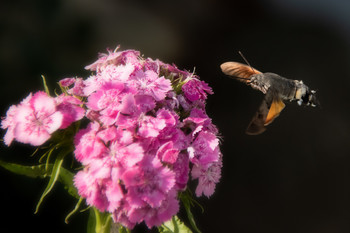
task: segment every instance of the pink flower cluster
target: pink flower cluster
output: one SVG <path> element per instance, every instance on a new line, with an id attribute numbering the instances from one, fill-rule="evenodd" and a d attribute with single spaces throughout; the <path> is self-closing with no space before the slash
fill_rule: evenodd
<path id="1" fill-rule="evenodd" d="M 67 78 L 60 81 L 60 85 L 64 87 L 70 95 L 53 98 L 41 92 L 29 96 L 17 106 L 11 106 L 1 126 L 8 130 L 4 141 L 9 145 L 13 139 L 34 145 L 40 145 L 50 138 L 51 133 L 58 129 L 67 127 L 70 123 L 81 119 L 84 114 L 89 121 L 88 126 L 77 133 L 74 140 L 76 159 L 84 165 L 84 169 L 76 174 L 74 181 L 80 195 L 85 198 L 88 204 L 97 208 L 101 211 L 107 211 L 111 213 L 115 222 L 120 223 L 129 228 L 133 228 L 138 223 L 144 221 L 149 228 L 160 225 L 178 212 L 179 208 L 178 193 L 185 190 L 190 176 L 198 181 L 196 196 L 204 195 L 208 197 L 212 195 L 220 178 L 222 164 L 217 129 L 205 112 L 205 102 L 208 94 L 212 94 L 211 88 L 192 73 L 180 70 L 174 65 L 166 64 L 158 60 L 141 58 L 139 51 L 127 50 L 125 51 L 108 51 L 108 54 L 101 54 L 97 61 L 85 68 L 94 72 L 89 78 Z M 85 111 L 81 108 L 79 99 L 85 99 L 84 106 Z"/>

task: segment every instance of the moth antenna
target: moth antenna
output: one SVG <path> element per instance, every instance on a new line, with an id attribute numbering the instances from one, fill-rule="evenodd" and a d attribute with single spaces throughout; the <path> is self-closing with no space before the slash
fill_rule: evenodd
<path id="1" fill-rule="evenodd" d="M 243 58 L 246 63 L 251 69 L 255 74 L 255 71 L 254 70 L 248 61 L 244 56 L 241 51 L 238 51 L 238 52 L 242 58 Z"/>

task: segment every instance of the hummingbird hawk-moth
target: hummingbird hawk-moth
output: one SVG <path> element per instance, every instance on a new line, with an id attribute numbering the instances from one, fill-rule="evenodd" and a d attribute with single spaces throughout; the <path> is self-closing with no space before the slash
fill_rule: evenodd
<path id="1" fill-rule="evenodd" d="M 247 134 L 254 135 L 260 134 L 266 130 L 266 126 L 270 124 L 275 118 L 279 116 L 280 112 L 284 109 L 285 105 L 283 101 L 289 100 L 290 101 L 296 100 L 299 105 L 309 105 L 314 107 L 319 104 L 315 95 L 316 91 L 312 90 L 301 81 L 288 79 L 280 76 L 274 73 L 263 73 L 253 68 L 249 64 L 245 65 L 237 62 L 225 62 L 220 66 L 223 73 L 245 83 L 253 88 L 262 92 L 265 96 L 258 110 L 249 125 L 246 131 Z"/>

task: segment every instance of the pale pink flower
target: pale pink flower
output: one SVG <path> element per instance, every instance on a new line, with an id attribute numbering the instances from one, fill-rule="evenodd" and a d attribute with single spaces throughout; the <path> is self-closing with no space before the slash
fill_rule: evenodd
<path id="1" fill-rule="evenodd" d="M 15 133 L 14 131 L 17 123 L 16 118 L 17 113 L 17 109 L 19 105 L 28 105 L 30 100 L 32 99 L 32 93 L 30 93 L 25 99 L 21 101 L 21 102 L 18 106 L 14 105 L 10 106 L 6 114 L 6 117 L 2 119 L 1 124 L 1 128 L 3 129 L 7 129 L 7 131 L 4 137 L 4 140 L 5 144 L 9 146 L 15 138 Z"/>
<path id="2" fill-rule="evenodd" d="M 113 65 L 109 65 L 102 71 L 93 76 L 91 76 L 86 80 L 84 82 L 84 89 L 83 91 L 85 96 L 89 96 L 90 95 L 94 92 L 99 90 L 103 86 L 107 83 L 115 82 L 119 82 L 126 83 L 130 77 L 130 75 L 134 72 L 135 68 L 132 64 L 124 64 L 126 65 L 121 65 L 117 66 Z"/>
<path id="3" fill-rule="evenodd" d="M 92 64 L 85 67 L 85 69 L 99 72 L 101 71 L 107 66 L 111 64 L 116 65 L 120 64 L 133 63 L 138 64 L 139 62 L 138 58 L 141 54 L 137 51 L 133 50 L 129 50 L 118 52 L 117 53 L 118 46 L 114 51 L 110 50 L 108 50 L 108 54 L 105 54 L 101 53 L 98 60 Z"/>
<path id="4" fill-rule="evenodd" d="M 3 129 L 7 129 L 7 131 L 4 137 L 4 141 L 7 146 L 9 146 L 15 138 L 14 131 L 16 124 L 15 118 L 17 111 L 17 106 L 15 105 L 11 105 L 6 114 L 6 118 L 4 118 L 1 122 L 1 128 Z"/>
<path id="5" fill-rule="evenodd" d="M 141 161 L 144 155 L 144 152 L 142 147 L 137 143 L 132 143 L 128 145 L 124 146 L 120 144 L 118 140 L 117 140 L 113 142 L 112 141 L 109 147 L 109 154 L 108 156 L 114 157 L 114 159 L 120 163 L 123 167 L 127 168 L 132 167 L 137 163 Z"/>
<path id="6" fill-rule="evenodd" d="M 115 123 L 118 112 L 119 114 L 120 103 L 123 96 L 122 93 L 124 90 L 124 84 L 120 82 L 114 83 L 107 83 L 98 91 L 89 96 L 87 104 L 86 104 L 88 108 L 94 111 L 99 111 L 100 115 L 100 121 L 107 125 L 111 125 Z"/>
<path id="7" fill-rule="evenodd" d="M 17 141 L 30 144 L 34 146 L 38 146 L 41 145 L 48 140 L 51 136 L 51 134 L 60 128 L 62 124 L 63 118 L 63 114 L 56 109 L 56 104 L 54 98 L 50 97 L 44 92 L 36 92 L 30 99 L 27 103 L 23 103 L 18 106 L 16 112 L 15 119 L 16 125 L 14 129 L 14 136 Z"/>
<path id="8" fill-rule="evenodd" d="M 138 130 L 138 135 L 145 138 L 152 137 L 156 137 L 158 136 L 160 131 L 166 127 L 166 122 L 164 119 L 160 119 L 150 116 L 144 116 L 140 118 Z"/>
<path id="9" fill-rule="evenodd" d="M 191 176 L 192 174 L 192 179 L 198 179 L 198 184 L 196 190 L 196 196 L 200 196 L 203 194 L 208 197 L 209 197 L 214 193 L 216 184 L 218 183 L 221 177 L 221 171 L 222 163 L 221 158 L 216 162 L 214 162 L 207 167 L 203 167 L 200 165 L 195 165 L 192 169 Z"/>
<path id="10" fill-rule="evenodd" d="M 163 77 L 159 77 L 157 73 L 151 70 L 148 70 L 144 72 L 140 70 L 140 71 L 135 72 L 134 76 L 133 77 L 133 84 L 140 94 L 143 94 L 152 96 L 157 101 L 163 100 L 165 97 L 168 91 L 172 89 L 170 80 L 166 79 Z"/>

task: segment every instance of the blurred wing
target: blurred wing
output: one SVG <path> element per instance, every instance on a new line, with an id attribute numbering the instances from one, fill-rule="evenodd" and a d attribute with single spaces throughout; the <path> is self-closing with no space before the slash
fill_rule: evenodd
<path id="1" fill-rule="evenodd" d="M 257 135 L 262 133 L 266 130 L 265 125 L 265 120 L 268 114 L 269 108 L 267 101 L 266 103 L 266 98 L 264 98 L 264 99 L 259 107 L 258 111 L 255 114 L 255 115 L 248 126 L 246 130 L 246 134 L 251 135 Z"/>
<path id="2" fill-rule="evenodd" d="M 261 72 L 246 65 L 236 62 L 226 62 L 220 65 L 222 72 L 228 75 L 238 79 L 240 81 L 244 82 L 248 82 L 250 78 L 253 74 L 257 74 L 261 73 Z"/>
<path id="3" fill-rule="evenodd" d="M 250 123 L 247 128 L 246 133 L 250 135 L 257 135 L 262 133 L 266 130 L 265 126 L 266 126 L 272 122 L 275 118 L 279 116 L 280 112 L 284 109 L 285 105 L 281 99 L 271 91 L 267 91 L 269 92 L 266 94 L 264 99 L 255 115 Z"/>
<path id="4" fill-rule="evenodd" d="M 272 123 L 273 120 L 279 116 L 281 111 L 284 109 L 285 105 L 281 99 L 279 98 L 277 99 L 273 99 L 273 101 L 270 108 L 264 124 L 265 126 L 271 123 Z"/>

